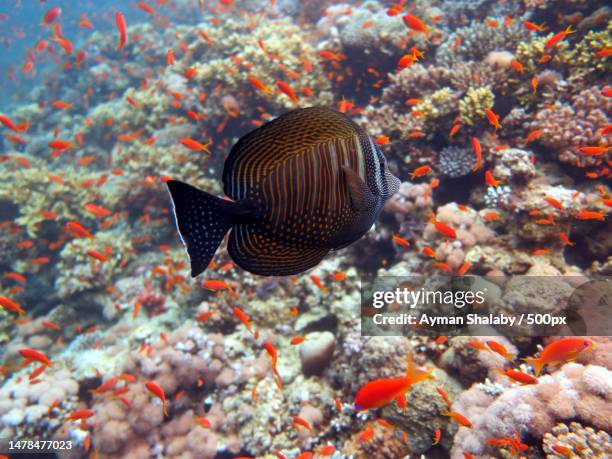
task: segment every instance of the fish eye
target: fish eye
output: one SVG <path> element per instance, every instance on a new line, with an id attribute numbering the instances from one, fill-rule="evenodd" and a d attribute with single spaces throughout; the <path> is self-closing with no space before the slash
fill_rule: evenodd
<path id="1" fill-rule="evenodd" d="M 585 341 L 584 344 L 585 347 L 589 347 L 591 343 L 589 341 Z"/>

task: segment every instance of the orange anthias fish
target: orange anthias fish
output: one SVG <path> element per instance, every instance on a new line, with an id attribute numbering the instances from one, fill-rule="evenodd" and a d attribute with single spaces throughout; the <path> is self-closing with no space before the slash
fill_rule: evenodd
<path id="1" fill-rule="evenodd" d="M 486 111 L 485 112 L 488 120 L 491 125 L 495 127 L 496 130 L 501 128 L 501 124 L 499 122 L 499 115 L 498 115 L 492 110 L 488 108 L 484 110 Z"/>
<path id="2" fill-rule="evenodd" d="M 145 385 L 149 392 L 151 392 L 155 397 L 159 398 L 162 402 L 163 412 L 165 416 L 168 416 L 167 408 L 167 404 L 165 394 L 163 390 L 159 385 L 152 381 L 146 381 Z"/>
<path id="3" fill-rule="evenodd" d="M 608 151 L 611 147 L 607 146 L 583 146 L 579 148 L 579 152 L 586 155 L 594 156 L 598 156 Z"/>
<path id="4" fill-rule="evenodd" d="M 125 18 L 121 12 L 116 11 L 115 15 L 115 19 L 118 30 L 120 35 L 117 46 L 117 49 L 123 49 L 127 41 L 127 28 Z"/>
<path id="5" fill-rule="evenodd" d="M 410 174 L 412 179 L 424 176 L 428 174 L 432 171 L 432 167 L 425 165 L 427 166 L 422 166 L 418 167 Z"/>
<path id="6" fill-rule="evenodd" d="M 6 297 L 2 296 L 0 296 L 0 306 L 10 311 L 16 312 L 20 315 L 24 315 L 25 314 L 25 310 L 23 309 L 16 303 L 10 299 Z"/>
<path id="7" fill-rule="evenodd" d="M 28 362 L 32 361 L 36 361 L 41 363 L 45 365 L 51 365 L 52 363 L 48 357 L 42 353 L 34 349 L 25 348 L 18 351 L 21 356 Z"/>
<path id="8" fill-rule="evenodd" d="M 251 326 L 249 318 L 244 311 L 240 308 L 236 306 L 236 307 L 232 308 L 234 313 L 238 318 L 245 326 L 250 333 L 252 333 Z"/>
<path id="9" fill-rule="evenodd" d="M 410 244 L 406 239 L 396 235 L 392 235 L 392 241 L 397 244 L 403 247 L 408 248 L 410 247 Z"/>
<path id="10" fill-rule="evenodd" d="M 491 186 L 496 187 L 500 185 L 501 181 L 494 178 L 492 174 L 488 169 L 485 173 L 485 182 L 487 186 Z"/>
<path id="11" fill-rule="evenodd" d="M 91 417 L 95 415 L 95 411 L 87 409 L 83 410 L 75 411 L 69 414 L 67 419 L 70 420 L 83 420 Z"/>
<path id="12" fill-rule="evenodd" d="M 425 23 L 419 18 L 411 14 L 405 14 L 402 18 L 405 25 L 413 31 L 428 34 L 429 30 Z"/>
<path id="13" fill-rule="evenodd" d="M 598 211 L 594 211 L 582 210 L 575 215 L 575 218 L 581 220 L 595 220 L 604 221 L 606 217 L 607 216 L 603 213 Z"/>
<path id="14" fill-rule="evenodd" d="M 524 373 L 520 371 L 512 369 L 508 369 L 510 370 L 503 371 L 500 373 L 511 379 L 522 384 L 538 384 L 538 379 L 530 374 Z"/>
<path id="15" fill-rule="evenodd" d="M 470 428 L 473 427 L 473 426 L 470 420 L 466 417 L 460 413 L 456 412 L 449 411 L 449 412 L 444 413 L 444 416 L 447 416 L 451 418 L 459 424 L 464 427 Z"/>
<path id="16" fill-rule="evenodd" d="M 282 379 L 277 369 L 277 365 L 278 355 L 276 349 L 273 344 L 266 340 L 263 344 L 264 349 L 267 351 L 270 356 L 271 360 L 271 367 L 276 377 L 276 382 L 279 389 L 282 390 Z"/>
<path id="17" fill-rule="evenodd" d="M 278 80 L 277 79 L 276 83 L 280 90 L 286 95 L 294 102 L 298 102 L 299 98 L 288 84 L 282 81 Z"/>
<path id="18" fill-rule="evenodd" d="M 212 140 L 209 140 L 205 145 L 193 139 L 189 138 L 182 138 L 178 141 L 185 147 L 195 151 L 201 151 L 206 153 L 211 154 L 209 147 L 212 143 Z"/>
<path id="19" fill-rule="evenodd" d="M 272 91 L 260 81 L 260 80 L 253 76 L 249 76 L 248 78 L 251 84 L 257 89 L 269 94 L 272 94 Z"/>
<path id="20" fill-rule="evenodd" d="M 489 340 L 490 341 L 486 341 L 487 346 L 494 352 L 500 355 L 506 359 L 510 361 L 514 360 L 515 355 L 511 353 L 507 350 L 505 346 L 498 342 L 497 341 Z"/>
<path id="21" fill-rule="evenodd" d="M 568 35 L 575 32 L 571 29 L 571 25 L 568 28 L 563 31 L 559 32 L 546 42 L 545 47 L 545 49 L 548 49 L 554 47 Z"/>
<path id="22" fill-rule="evenodd" d="M 553 365 L 573 360 L 582 352 L 588 351 L 594 349 L 594 342 L 588 338 L 580 337 L 571 337 L 558 340 L 550 344 L 543 349 L 539 357 L 526 358 L 524 359 L 528 364 L 532 366 L 537 377 L 546 365 Z"/>
<path id="23" fill-rule="evenodd" d="M 443 235 L 449 238 L 454 239 L 456 238 L 456 233 L 454 229 L 443 223 L 439 221 L 434 219 L 432 223 L 437 231 Z"/>
<path id="24" fill-rule="evenodd" d="M 472 139 L 472 144 L 476 157 L 476 162 L 472 169 L 475 172 L 481 169 L 482 167 L 482 151 L 478 138 L 474 137 Z"/>
<path id="25" fill-rule="evenodd" d="M 434 378 L 432 374 L 423 370 L 413 367 L 412 354 L 409 353 L 406 373 L 404 377 L 392 378 L 383 378 L 374 380 L 369 382 L 359 389 L 356 395 L 354 404 L 356 411 L 361 411 L 369 409 L 381 407 L 393 401 L 396 397 L 401 396 L 410 390 L 412 385 L 423 381 L 427 379 Z"/>

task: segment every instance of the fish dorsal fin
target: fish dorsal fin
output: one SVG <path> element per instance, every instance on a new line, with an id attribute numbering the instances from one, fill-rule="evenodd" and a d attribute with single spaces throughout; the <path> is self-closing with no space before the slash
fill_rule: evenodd
<path id="1" fill-rule="evenodd" d="M 225 162 L 223 174 L 224 193 L 233 199 L 238 200 L 246 198 L 249 191 L 255 188 L 277 163 L 294 156 L 314 145 L 326 143 L 339 138 L 349 138 L 356 135 L 360 130 L 359 126 L 343 114 L 326 107 L 309 107 L 291 111 L 267 123 L 245 135 L 235 144 Z"/>
<path id="2" fill-rule="evenodd" d="M 376 202 L 376 198 L 365 182 L 361 178 L 357 173 L 347 166 L 342 166 L 342 169 L 346 178 L 353 209 L 357 211 L 367 211 L 373 208 Z"/>
<path id="3" fill-rule="evenodd" d="M 411 379 L 414 375 L 414 370 L 412 354 L 411 352 L 408 352 L 407 357 L 407 361 L 406 378 Z"/>

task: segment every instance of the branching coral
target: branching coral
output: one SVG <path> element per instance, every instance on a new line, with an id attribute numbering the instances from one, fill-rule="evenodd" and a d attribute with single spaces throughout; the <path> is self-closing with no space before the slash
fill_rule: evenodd
<path id="1" fill-rule="evenodd" d="M 486 114 L 485 110 L 490 109 L 493 105 L 496 98 L 489 87 L 480 87 L 478 88 L 469 88 L 465 96 L 460 100 L 458 105 L 459 109 L 459 116 L 462 123 L 470 126 L 487 115 Z"/>

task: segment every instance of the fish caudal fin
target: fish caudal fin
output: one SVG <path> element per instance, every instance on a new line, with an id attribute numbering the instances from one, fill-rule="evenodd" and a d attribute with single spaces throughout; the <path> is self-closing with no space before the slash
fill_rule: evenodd
<path id="1" fill-rule="evenodd" d="M 545 364 L 544 363 L 540 358 L 536 358 L 535 357 L 531 358 L 528 358 L 522 359 L 526 362 L 533 367 L 535 375 L 537 378 L 539 376 Z"/>
<path id="2" fill-rule="evenodd" d="M 195 277 L 205 270 L 223 239 L 225 235 L 237 220 L 241 209 L 239 204 L 221 199 L 180 181 L 170 180 L 167 184 L 171 197 L 176 222 L 179 234 L 189 256 L 191 267 L 191 276 Z"/>
<path id="3" fill-rule="evenodd" d="M 414 366 L 411 352 L 409 352 L 408 355 L 406 374 L 406 380 L 411 384 L 417 383 L 422 381 L 426 379 L 435 379 L 435 377 L 429 372 L 420 369 L 415 367 Z"/>

